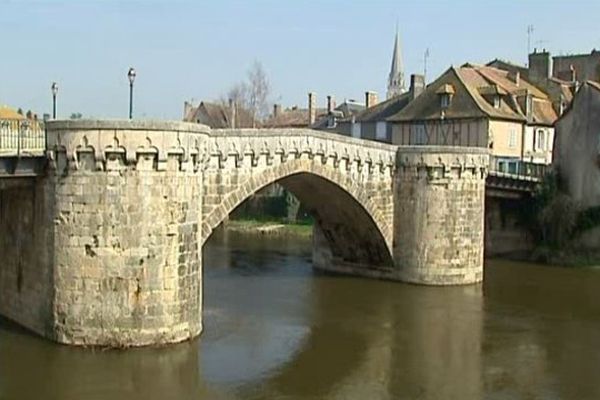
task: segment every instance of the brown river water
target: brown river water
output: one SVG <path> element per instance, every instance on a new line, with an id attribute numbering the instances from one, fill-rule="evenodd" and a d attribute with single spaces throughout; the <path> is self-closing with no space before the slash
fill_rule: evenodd
<path id="1" fill-rule="evenodd" d="M 559 268 L 494 260 L 486 262 L 485 281 L 482 285 L 439 288 L 316 273 L 311 268 L 309 240 L 301 239 L 245 236 L 223 233 L 214 235 L 204 249 L 204 333 L 196 340 L 164 348 L 147 348 L 122 351 L 81 349 L 57 345 L 32 335 L 4 320 L 0 321 L 0 399 L 146 399 L 581 399 L 600 399 L 600 270 Z"/>

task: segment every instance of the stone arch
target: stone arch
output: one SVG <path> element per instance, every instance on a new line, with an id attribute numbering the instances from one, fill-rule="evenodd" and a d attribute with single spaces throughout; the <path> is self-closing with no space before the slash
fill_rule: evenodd
<path id="1" fill-rule="evenodd" d="M 307 181 L 313 187 L 328 187 L 325 192 L 337 197 L 343 197 L 342 202 L 348 207 L 352 208 L 355 216 L 362 221 L 363 225 L 372 225 L 371 235 L 374 242 L 376 240 L 383 244 L 374 253 L 385 253 L 385 256 L 381 255 L 375 258 L 385 259 L 386 264 L 391 261 L 393 232 L 390 213 L 382 209 L 374 198 L 378 194 L 380 187 L 367 185 L 349 174 L 323 164 L 304 159 L 294 159 L 267 168 L 254 171 L 239 183 L 235 189 L 222 197 L 219 205 L 212 208 L 204 218 L 201 243 L 203 244 L 210 235 L 213 229 L 222 223 L 234 209 L 259 190 L 273 183 L 279 183 L 298 196 L 305 205 L 307 196 L 297 187 L 307 187 Z M 391 194 L 391 177 L 387 177 L 383 171 L 378 171 L 373 175 L 372 180 L 381 180 L 382 185 L 388 186 Z M 226 174 L 232 171 L 225 168 L 218 171 L 222 174 Z M 209 190 L 205 195 L 214 196 Z"/>

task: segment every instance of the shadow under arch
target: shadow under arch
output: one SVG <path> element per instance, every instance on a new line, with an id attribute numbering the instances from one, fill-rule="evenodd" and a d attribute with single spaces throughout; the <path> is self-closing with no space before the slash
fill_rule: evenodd
<path id="1" fill-rule="evenodd" d="M 315 221 L 314 251 L 325 255 L 329 262 L 378 267 L 392 265 L 392 226 L 364 187 L 364 183 L 353 181 L 352 177 L 336 172 L 332 172 L 328 167 L 311 165 L 307 169 L 300 159 L 279 166 L 268 169 L 252 176 L 223 199 L 220 206 L 213 209 L 205 218 L 210 229 L 203 229 L 202 245 L 206 242 L 213 230 L 218 226 L 240 205 L 252 195 L 270 184 L 278 183 L 296 196 L 313 217 Z"/>

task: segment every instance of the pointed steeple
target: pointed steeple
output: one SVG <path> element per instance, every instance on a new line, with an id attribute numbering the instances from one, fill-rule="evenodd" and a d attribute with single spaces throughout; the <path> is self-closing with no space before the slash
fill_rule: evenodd
<path id="1" fill-rule="evenodd" d="M 395 96 L 406 92 L 405 82 L 404 77 L 404 67 L 403 67 L 399 33 L 398 31 L 398 27 L 396 27 L 396 33 L 393 53 L 392 60 L 391 68 L 388 80 L 388 84 L 387 97 L 388 99 Z"/>

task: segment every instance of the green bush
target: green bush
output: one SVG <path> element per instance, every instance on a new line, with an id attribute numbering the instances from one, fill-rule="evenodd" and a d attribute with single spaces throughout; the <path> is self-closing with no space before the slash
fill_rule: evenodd
<path id="1" fill-rule="evenodd" d="M 569 242 L 583 232 L 600 225 L 600 207 L 594 207 L 582 211 L 577 203 L 567 194 L 565 182 L 561 180 L 560 175 L 556 172 L 551 172 L 545 176 L 537 190 L 521 209 L 520 216 L 521 224 L 528 228 L 537 247 L 548 249 L 562 249 L 568 246 Z"/>

